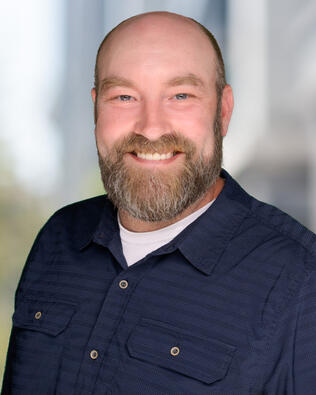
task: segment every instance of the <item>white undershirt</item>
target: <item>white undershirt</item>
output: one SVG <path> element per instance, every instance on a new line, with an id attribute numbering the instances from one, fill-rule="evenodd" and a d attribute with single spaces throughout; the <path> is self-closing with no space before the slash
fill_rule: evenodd
<path id="1" fill-rule="evenodd" d="M 173 224 L 158 230 L 147 232 L 132 232 L 123 227 L 118 216 L 118 220 L 122 245 L 123 253 L 127 262 L 128 266 L 130 266 L 138 261 L 153 251 L 168 243 L 173 239 L 190 224 L 194 221 L 208 209 L 214 201 L 213 200 L 198 210 Z"/>

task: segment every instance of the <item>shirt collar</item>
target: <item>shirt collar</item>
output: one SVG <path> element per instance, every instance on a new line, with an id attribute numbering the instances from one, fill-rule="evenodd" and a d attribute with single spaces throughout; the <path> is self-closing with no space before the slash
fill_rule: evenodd
<path id="1" fill-rule="evenodd" d="M 226 171 L 222 169 L 221 176 L 226 181 L 223 189 L 215 201 L 207 211 L 191 224 L 172 241 L 158 250 L 160 254 L 179 249 L 186 259 L 198 269 L 206 275 L 210 275 L 213 271 L 220 258 L 227 247 L 231 238 L 237 230 L 249 211 L 250 205 L 250 197 Z M 81 249 L 85 248 L 90 242 L 94 242 L 103 246 L 107 247 L 120 244 L 119 239 L 119 229 L 117 221 L 117 211 L 109 200 L 105 196 L 103 211 L 96 226 L 91 226 L 77 238 L 76 245 Z"/>
<path id="2" fill-rule="evenodd" d="M 210 208 L 193 223 L 183 231 L 179 238 L 178 247 L 184 256 L 199 270 L 208 275 L 212 273 L 233 236 L 249 212 L 250 204 L 250 197 L 224 169 L 220 176 L 225 179 L 225 183 L 224 188 Z"/>
<path id="3" fill-rule="evenodd" d="M 75 246 L 80 250 L 84 249 L 92 242 L 102 245 L 106 247 L 112 239 L 114 234 L 119 230 L 116 218 L 116 210 L 113 205 L 108 199 L 106 195 L 102 195 L 102 202 L 99 206 L 97 212 L 93 213 L 86 212 L 86 218 L 81 218 L 80 224 L 80 228 L 77 234 L 72 236 L 75 242 Z M 83 225 L 83 222 L 88 225 Z"/>

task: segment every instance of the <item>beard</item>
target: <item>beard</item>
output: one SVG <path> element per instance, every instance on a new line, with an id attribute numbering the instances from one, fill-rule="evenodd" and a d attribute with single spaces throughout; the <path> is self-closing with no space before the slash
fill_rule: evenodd
<path id="1" fill-rule="evenodd" d="M 109 199 L 120 210 L 124 210 L 133 217 L 146 222 L 154 222 L 171 220 L 176 217 L 205 194 L 211 185 L 215 184 L 221 170 L 222 159 L 221 110 L 218 104 L 213 127 L 214 131 L 214 147 L 212 155 L 208 158 L 196 154 L 195 143 L 176 132 L 164 135 L 158 140 L 152 141 L 139 134 L 132 133 L 117 142 L 111 151 L 103 157 L 98 149 L 99 164 L 103 183 Z M 180 152 L 185 155 L 181 169 L 175 167 L 174 172 L 158 169 L 148 169 L 137 166 L 128 166 L 124 160 L 124 155 L 135 152 L 154 153 Z"/>

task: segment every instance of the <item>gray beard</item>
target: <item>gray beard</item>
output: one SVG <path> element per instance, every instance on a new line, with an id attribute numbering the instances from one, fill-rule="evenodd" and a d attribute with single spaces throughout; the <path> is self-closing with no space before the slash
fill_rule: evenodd
<path id="1" fill-rule="evenodd" d="M 125 210 L 133 217 L 146 222 L 155 222 L 171 220 L 176 217 L 205 194 L 211 185 L 215 183 L 220 173 L 222 162 L 222 142 L 220 118 L 220 111 L 217 111 L 214 127 L 215 142 L 213 153 L 210 158 L 199 157 L 194 160 L 195 147 L 193 143 L 182 136 L 175 133 L 162 136 L 158 141 L 150 141 L 142 135 L 131 134 L 122 141 L 118 143 L 110 153 L 103 158 L 98 150 L 100 171 L 103 183 L 109 198 L 119 210 Z M 167 152 L 174 151 L 174 146 L 181 147 L 181 151 L 185 153 L 184 166 L 170 174 L 166 171 L 142 169 L 135 167 L 127 166 L 123 159 L 124 153 L 133 151 L 134 146 L 139 153 L 146 147 L 155 152 Z M 161 151 L 162 145 L 165 150 Z"/>

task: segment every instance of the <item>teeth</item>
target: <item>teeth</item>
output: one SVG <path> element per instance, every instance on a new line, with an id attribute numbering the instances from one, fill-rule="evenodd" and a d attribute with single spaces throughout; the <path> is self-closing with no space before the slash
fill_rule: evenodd
<path id="1" fill-rule="evenodd" d="M 156 152 L 154 154 L 148 153 L 137 153 L 137 157 L 142 159 L 151 160 L 163 160 L 171 158 L 173 155 L 173 153 L 171 152 L 164 154 L 160 154 Z"/>

